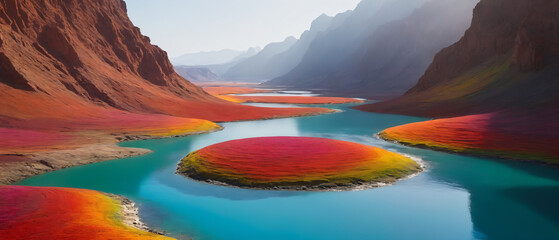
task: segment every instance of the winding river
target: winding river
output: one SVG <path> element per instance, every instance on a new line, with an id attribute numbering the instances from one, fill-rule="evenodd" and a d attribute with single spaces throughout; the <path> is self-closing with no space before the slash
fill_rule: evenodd
<path id="1" fill-rule="evenodd" d="M 434 240 L 439 239 L 559 239 L 559 169 L 544 165 L 456 155 L 398 145 L 377 139 L 374 134 L 389 127 L 424 120 L 416 117 L 369 113 L 350 109 L 349 105 L 323 106 L 344 110 L 339 113 L 309 117 L 243 122 L 224 123 L 225 130 L 214 133 L 178 138 L 124 142 L 122 146 L 152 149 L 152 154 L 65 169 L 41 175 L 16 183 L 20 185 L 70 187 L 92 189 L 126 196 L 139 204 L 141 217 L 148 225 L 179 239 L 219 240 L 224 239 L 292 240 L 303 239 L 385 239 L 389 240 L 410 239 Z M 411 156 L 425 164 L 426 171 L 415 177 L 400 181 L 390 186 L 365 190 L 337 192 L 298 192 L 250 190 L 211 185 L 194 181 L 174 174 L 178 161 L 190 152 L 212 144 L 228 140 L 258 136 L 304 136 L 323 137 L 356 142 L 380 147 Z M 260 106 L 278 106 L 273 104 L 252 104 Z"/>

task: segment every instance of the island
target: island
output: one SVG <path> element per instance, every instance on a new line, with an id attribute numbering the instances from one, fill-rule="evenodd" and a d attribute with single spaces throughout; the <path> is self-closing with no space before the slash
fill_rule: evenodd
<path id="1" fill-rule="evenodd" d="M 188 154 L 178 165 L 177 173 L 195 180 L 222 185 L 259 189 L 320 191 L 333 190 L 347 190 L 382 186 L 421 172 L 422 168 L 417 162 L 408 157 L 376 147 L 350 142 L 325 138 L 305 137 L 261 137 L 235 140 L 214 144 Z"/>

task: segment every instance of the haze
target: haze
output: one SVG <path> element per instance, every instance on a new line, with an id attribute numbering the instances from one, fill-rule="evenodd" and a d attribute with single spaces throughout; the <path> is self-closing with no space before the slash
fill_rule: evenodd
<path id="1" fill-rule="evenodd" d="M 170 57 L 174 57 L 186 53 L 227 49 L 242 50 L 257 46 L 262 47 L 271 42 L 281 41 L 289 36 L 299 37 L 301 33 L 308 29 L 312 21 L 321 14 L 333 15 L 355 8 L 360 0 L 269 0 L 265 1 L 257 0 L 149 0 L 126 0 L 129 15 L 134 24 L 140 28 L 143 34 L 149 36 L 153 43 L 167 51 Z"/>

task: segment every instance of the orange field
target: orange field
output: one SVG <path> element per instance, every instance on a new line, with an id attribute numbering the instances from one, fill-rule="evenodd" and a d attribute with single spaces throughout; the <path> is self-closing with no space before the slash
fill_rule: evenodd
<path id="1" fill-rule="evenodd" d="M 101 240 L 110 239 L 172 239 L 166 237 L 137 229 L 124 224 L 121 202 L 96 191 L 79 189 L 13 186 L 0 187 L 0 239 L 25 239 L 29 240 L 60 239 L 97 239 Z"/>
<path id="2" fill-rule="evenodd" d="M 436 120 L 408 124 L 387 129 L 380 133 L 381 138 L 392 140 L 411 145 L 438 149 L 448 151 L 517 159 L 533 159 L 555 164 L 559 164 L 559 122 L 555 120 L 559 115 L 556 110 L 548 111 L 499 112 Z"/>

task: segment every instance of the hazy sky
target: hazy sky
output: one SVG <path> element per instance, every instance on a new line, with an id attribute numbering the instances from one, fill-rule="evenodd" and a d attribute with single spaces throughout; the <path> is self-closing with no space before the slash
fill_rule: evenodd
<path id="1" fill-rule="evenodd" d="M 158 45 L 168 52 L 170 58 L 186 53 L 227 49 L 242 50 L 257 46 L 262 47 L 271 42 L 281 41 L 289 36 L 299 37 L 301 33 L 309 28 L 312 21 L 321 14 L 325 13 L 331 16 L 350 9 L 354 9 L 360 0 L 125 0 L 128 7 L 128 14 L 135 25 L 141 28 L 143 34 L 149 36 L 154 44 Z"/>

